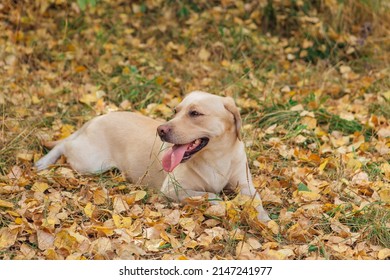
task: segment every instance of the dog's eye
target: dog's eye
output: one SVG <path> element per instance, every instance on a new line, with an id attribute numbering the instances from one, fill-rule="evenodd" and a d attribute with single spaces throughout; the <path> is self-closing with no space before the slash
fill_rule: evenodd
<path id="1" fill-rule="evenodd" d="M 203 114 L 197 111 L 193 110 L 189 112 L 190 117 L 195 117 L 203 115 Z"/>

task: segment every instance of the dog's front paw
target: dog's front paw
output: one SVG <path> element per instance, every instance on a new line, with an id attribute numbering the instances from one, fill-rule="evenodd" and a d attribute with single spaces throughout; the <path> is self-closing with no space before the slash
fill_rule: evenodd
<path id="1" fill-rule="evenodd" d="M 258 215 L 257 216 L 258 220 L 263 223 L 266 223 L 271 220 L 271 219 L 267 213 L 266 211 L 260 211 Z"/>

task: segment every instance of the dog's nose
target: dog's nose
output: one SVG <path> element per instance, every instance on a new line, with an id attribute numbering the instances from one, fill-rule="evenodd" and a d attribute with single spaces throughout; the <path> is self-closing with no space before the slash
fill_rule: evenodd
<path id="1" fill-rule="evenodd" d="M 171 127 L 167 125 L 163 124 L 165 125 L 162 125 L 158 126 L 157 131 L 159 135 L 162 139 L 171 131 Z"/>

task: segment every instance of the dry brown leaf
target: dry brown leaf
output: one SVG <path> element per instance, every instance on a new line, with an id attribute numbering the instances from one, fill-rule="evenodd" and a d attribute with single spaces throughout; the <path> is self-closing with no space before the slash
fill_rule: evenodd
<path id="1" fill-rule="evenodd" d="M 209 59 L 210 55 L 211 55 L 209 51 L 208 52 L 205 48 L 201 48 L 200 53 L 199 51 L 198 57 L 203 61 L 207 61 Z"/>
<path id="2" fill-rule="evenodd" d="M 383 248 L 385 249 L 381 249 L 378 253 L 378 257 L 380 260 L 384 260 L 389 258 L 390 256 L 390 249 L 388 248 Z"/>
<path id="3" fill-rule="evenodd" d="M 171 213 L 164 217 L 164 222 L 168 224 L 169 225 L 176 225 L 178 224 L 180 219 L 180 215 L 181 215 L 179 210 L 176 209 L 171 212 Z"/>
<path id="4" fill-rule="evenodd" d="M 98 205 L 102 205 L 102 204 L 106 203 L 107 198 L 108 194 L 106 189 L 104 188 L 99 188 L 95 190 L 94 190 L 93 194 L 94 204 Z"/>
<path id="5" fill-rule="evenodd" d="M 12 228 L 8 227 L 4 227 L 0 229 L 0 249 L 4 249 L 14 245 L 15 242 L 18 234 L 20 230 L 20 228 L 16 227 Z"/>
<path id="6" fill-rule="evenodd" d="M 37 239 L 38 247 L 40 250 L 44 250 L 55 247 L 54 246 L 55 235 L 54 237 L 54 235 L 48 232 L 41 230 L 37 230 Z"/>
<path id="7" fill-rule="evenodd" d="M 121 196 L 116 196 L 115 198 L 114 196 L 113 203 L 114 213 L 120 214 L 122 212 L 129 210 L 129 206 L 128 205 L 123 199 Z"/>
<path id="8" fill-rule="evenodd" d="M 212 216 L 220 217 L 224 217 L 226 214 L 226 204 L 224 203 L 217 203 L 219 204 L 211 205 L 204 213 L 204 214 Z"/>
<path id="9" fill-rule="evenodd" d="M 3 200 L 0 199 L 0 207 L 13 208 L 14 206 L 14 204 L 10 202 Z"/>
<path id="10" fill-rule="evenodd" d="M 31 188 L 33 191 L 42 193 L 46 191 L 49 187 L 49 185 L 47 183 L 43 182 L 35 182 Z"/>

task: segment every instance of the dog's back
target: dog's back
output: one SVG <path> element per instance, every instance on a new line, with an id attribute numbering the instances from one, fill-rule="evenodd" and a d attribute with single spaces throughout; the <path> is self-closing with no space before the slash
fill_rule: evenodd
<path id="1" fill-rule="evenodd" d="M 72 168 L 83 174 L 103 172 L 111 168 L 115 167 L 121 170 L 127 179 L 135 183 L 147 184 L 156 187 L 160 187 L 165 175 L 161 169 L 161 165 L 159 155 L 162 148 L 162 142 L 157 136 L 156 128 L 162 123 L 152 119 L 135 113 L 125 112 L 114 112 L 93 119 L 85 124 L 77 131 L 67 138 L 63 140 L 55 142 L 55 145 L 51 151 L 36 163 L 37 170 L 42 170 L 55 163 L 61 155 L 65 155 Z"/>

